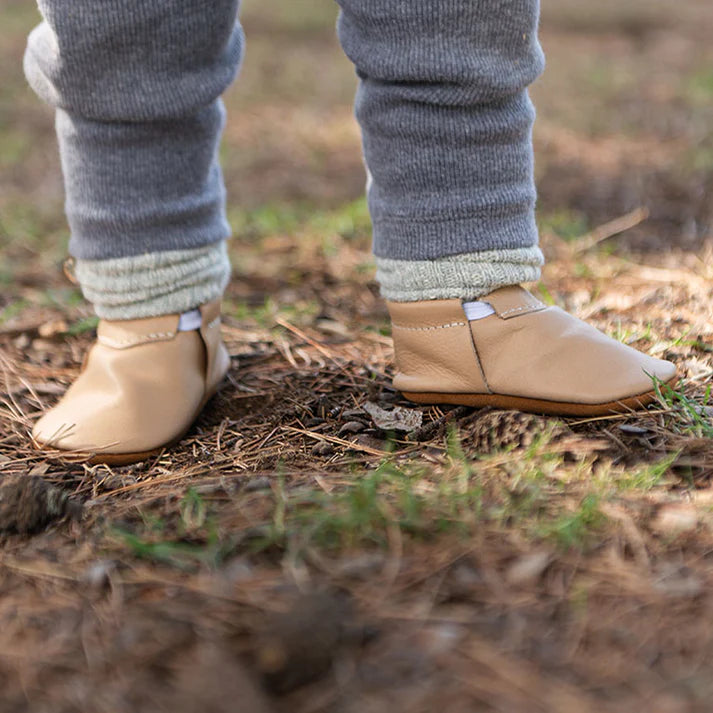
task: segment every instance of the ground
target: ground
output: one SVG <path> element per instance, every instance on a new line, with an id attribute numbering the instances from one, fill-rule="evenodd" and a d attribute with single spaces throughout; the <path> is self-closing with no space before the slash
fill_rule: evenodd
<path id="1" fill-rule="evenodd" d="M 37 18 L 31 2 L 0 0 L 0 282 L 0 528 L 0 712 L 246 711 L 366 713 L 432 710 L 569 713 L 644 710 L 660 713 L 708 711 L 713 690 L 713 403 L 709 403 L 713 374 L 713 5 L 696 0 L 638 0 L 591 3 L 549 0 L 543 10 L 542 33 L 549 69 L 532 90 L 539 114 L 536 143 L 542 241 L 549 262 L 535 291 L 628 344 L 678 363 L 682 381 L 646 412 L 601 419 L 555 420 L 504 412 L 412 407 L 393 391 L 390 328 L 373 279 L 358 132 L 352 117 L 353 71 L 334 39 L 335 7 L 325 0 L 244 3 L 249 52 L 242 77 L 226 98 L 231 113 L 223 152 L 235 238 L 230 246 L 236 272 L 227 296 L 224 334 L 234 361 L 229 381 L 179 447 L 140 465 L 115 469 L 49 458 L 32 450 L 27 437 L 32 423 L 77 374 L 96 321 L 60 269 L 67 238 L 51 114 L 26 88 L 20 71 L 24 37 Z"/>

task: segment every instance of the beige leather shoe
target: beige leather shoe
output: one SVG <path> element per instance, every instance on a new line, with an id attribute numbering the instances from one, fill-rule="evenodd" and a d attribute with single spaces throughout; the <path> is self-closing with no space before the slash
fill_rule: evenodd
<path id="1" fill-rule="evenodd" d="M 676 379 L 676 368 L 673 364 L 650 357 L 620 343 L 556 307 L 548 307 L 523 288 L 515 286 L 499 289 L 480 300 L 493 306 L 495 314 L 470 322 L 466 318 L 461 301 L 456 299 L 387 304 L 392 318 L 397 371 L 393 384 L 407 399 L 420 403 L 458 404 L 476 407 L 490 406 L 556 415 L 587 416 L 605 415 L 644 406 L 655 399 L 654 377 L 667 384 Z"/>
<path id="2" fill-rule="evenodd" d="M 60 401 L 36 423 L 32 434 L 36 447 L 92 455 L 91 461 L 122 465 L 145 459 L 178 440 L 186 433 L 227 372 L 230 360 L 220 335 L 220 301 L 201 306 L 201 325 L 198 331 L 178 331 L 180 315 L 125 321 L 99 321 L 97 341 L 88 354 L 81 373 Z"/>

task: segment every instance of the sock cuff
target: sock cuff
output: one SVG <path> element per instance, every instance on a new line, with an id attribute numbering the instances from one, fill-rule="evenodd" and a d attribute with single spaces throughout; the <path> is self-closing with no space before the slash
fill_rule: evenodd
<path id="1" fill-rule="evenodd" d="M 544 257 L 538 246 L 523 248 L 494 250 L 455 255 L 431 260 L 413 261 L 376 258 L 377 271 L 376 276 L 381 288 L 382 297 L 392 302 L 407 302 L 438 299 L 451 299 L 476 300 L 499 288 L 522 283 L 536 281 L 540 278 Z"/>
<path id="2" fill-rule="evenodd" d="M 231 270 L 226 241 L 220 241 L 200 248 L 159 252 L 127 257 L 99 260 L 76 259 L 74 271 L 84 295 L 93 305 L 96 313 L 100 318 L 110 320 L 137 319 L 185 312 L 221 297 L 229 281 Z"/>

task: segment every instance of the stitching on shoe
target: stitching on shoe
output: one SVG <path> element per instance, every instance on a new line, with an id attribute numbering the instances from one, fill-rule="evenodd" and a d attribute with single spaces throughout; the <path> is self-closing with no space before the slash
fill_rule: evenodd
<path id="1" fill-rule="evenodd" d="M 508 315 L 513 314 L 527 310 L 531 310 L 540 307 L 545 307 L 544 303 L 540 302 L 532 302 L 527 305 L 509 309 L 499 314 L 502 318 Z"/>
<path id="2" fill-rule="evenodd" d="M 466 322 L 455 322 L 446 324 L 433 326 L 429 327 L 409 327 L 396 324 L 392 324 L 392 328 L 400 329 L 410 331 L 432 331 L 434 330 L 468 326 Z"/>
<path id="3" fill-rule="evenodd" d="M 171 332 L 159 332 L 146 335 L 139 338 L 123 340 L 118 340 L 102 335 L 98 336 L 97 340 L 106 346 L 115 347 L 120 347 L 144 344 L 153 341 L 175 337 L 175 333 Z"/>

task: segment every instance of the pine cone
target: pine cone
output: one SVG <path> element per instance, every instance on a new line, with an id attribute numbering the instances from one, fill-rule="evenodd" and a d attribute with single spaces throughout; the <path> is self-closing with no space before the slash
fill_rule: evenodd
<path id="1" fill-rule="evenodd" d="M 489 454 L 509 448 L 513 449 L 527 448 L 539 437 L 554 430 L 555 435 L 565 434 L 566 428 L 563 424 L 535 415 L 513 410 L 484 410 L 475 414 L 464 423 L 459 424 L 463 448 L 467 451 L 476 454 Z"/>
<path id="2" fill-rule="evenodd" d="M 81 517 L 81 505 L 70 499 L 64 491 L 47 483 L 39 476 L 7 476 L 0 481 L 0 532 L 14 532 L 22 534 L 37 532 L 54 520 L 60 519 L 66 516 L 77 518 Z"/>

